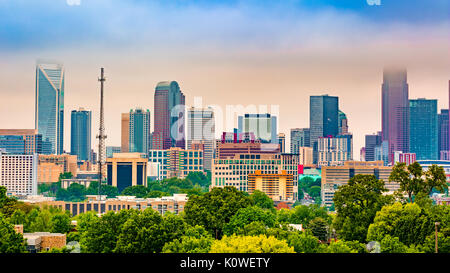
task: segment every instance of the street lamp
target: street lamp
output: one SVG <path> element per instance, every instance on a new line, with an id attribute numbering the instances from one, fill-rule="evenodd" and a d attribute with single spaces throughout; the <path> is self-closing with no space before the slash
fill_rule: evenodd
<path id="1" fill-rule="evenodd" d="M 435 222 L 435 253 L 438 253 L 438 225 L 440 225 L 440 223 L 439 222 Z"/>

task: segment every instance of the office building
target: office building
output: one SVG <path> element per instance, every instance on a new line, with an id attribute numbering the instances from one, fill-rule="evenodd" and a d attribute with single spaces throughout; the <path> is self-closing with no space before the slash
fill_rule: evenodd
<path id="1" fill-rule="evenodd" d="M 148 109 L 144 111 L 140 108 L 136 108 L 135 110 L 131 110 L 129 114 L 129 152 L 133 153 L 135 152 L 139 153 L 148 154 L 150 147 L 150 133 L 151 135 L 150 126 L 150 112 Z"/>
<path id="2" fill-rule="evenodd" d="M 415 162 L 416 160 L 416 154 L 414 153 L 404 153 L 399 151 L 395 151 L 394 154 L 394 164 L 399 162 L 402 163 L 406 163 L 406 165 L 409 165 Z"/>
<path id="3" fill-rule="evenodd" d="M 187 118 L 188 116 L 187 127 L 187 148 L 191 150 L 203 150 L 204 159 L 203 162 L 204 166 L 203 167 L 204 170 L 211 170 L 211 165 L 212 159 L 214 155 L 215 139 L 215 124 L 214 113 L 212 108 L 199 109 L 192 107 L 188 109 Z"/>
<path id="4" fill-rule="evenodd" d="M 4 153 L 16 154 L 21 155 L 31 155 L 35 153 L 42 153 L 42 136 L 34 129 L 0 129 L 0 150 L 3 150 Z"/>
<path id="5" fill-rule="evenodd" d="M 313 149 L 314 164 L 318 162 L 318 141 L 320 137 L 334 137 L 339 134 L 338 117 L 338 109 L 339 101 L 338 97 L 331 96 L 325 95 L 320 96 L 310 96 L 310 144 Z"/>
<path id="6" fill-rule="evenodd" d="M 285 153 L 286 140 L 285 135 L 284 133 L 279 133 L 278 136 L 278 142 L 280 146 L 280 151 L 281 153 Z"/>
<path id="7" fill-rule="evenodd" d="M 77 156 L 73 155 L 65 154 L 60 155 L 39 155 L 38 160 L 38 180 L 37 178 L 38 183 L 49 183 L 58 182 L 59 178 L 61 174 L 70 172 L 74 178 L 77 176 Z"/>
<path id="8" fill-rule="evenodd" d="M 328 207 L 332 206 L 335 191 L 341 186 L 347 184 L 350 179 L 359 174 L 369 175 L 373 175 L 378 179 L 385 181 L 385 186 L 388 190 L 390 194 L 399 189 L 399 183 L 395 182 L 389 182 L 389 177 L 392 171 L 392 167 L 384 166 L 384 161 L 368 161 L 364 162 L 358 161 L 346 161 L 343 166 L 324 166 L 322 169 L 321 192 L 322 204 Z"/>
<path id="9" fill-rule="evenodd" d="M 410 100 L 410 142 L 409 146 L 410 146 L 409 152 L 416 154 L 417 160 L 435 160 L 439 159 L 438 140 L 438 123 L 437 104 L 437 100 L 417 99 L 413 100 Z"/>
<path id="10" fill-rule="evenodd" d="M 130 136 L 129 138 L 130 132 L 130 114 L 128 113 L 122 113 L 121 116 L 121 152 L 126 153 L 130 152 L 129 151 L 129 146 Z"/>
<path id="11" fill-rule="evenodd" d="M 149 162 L 155 163 L 159 163 L 159 173 L 158 177 L 161 179 L 176 177 L 181 178 L 186 178 L 190 172 L 204 172 L 203 165 L 203 150 L 185 150 L 177 147 L 173 147 L 167 150 L 151 150 L 149 154 Z"/>
<path id="12" fill-rule="evenodd" d="M 294 201 L 293 186 L 293 175 L 289 174 L 285 171 L 281 171 L 281 173 L 277 174 L 262 174 L 261 170 L 256 170 L 255 173 L 248 174 L 248 193 L 251 194 L 256 190 L 262 191 L 274 201 Z"/>
<path id="13" fill-rule="evenodd" d="M 343 165 L 345 161 L 349 161 L 353 160 L 352 135 L 339 135 L 336 137 L 320 137 L 318 141 L 318 166 L 336 166 Z"/>
<path id="14" fill-rule="evenodd" d="M 71 150 L 70 154 L 77 156 L 78 161 L 87 161 L 91 160 L 91 137 L 92 133 L 91 129 L 92 125 L 92 112 L 81 108 L 78 111 L 74 110 L 71 113 Z"/>
<path id="15" fill-rule="evenodd" d="M 340 110 L 338 110 L 338 134 L 343 135 L 348 134 L 348 120 L 345 113 Z"/>
<path id="16" fill-rule="evenodd" d="M 107 146 L 106 149 L 106 157 L 108 158 L 112 158 L 114 153 L 121 153 L 122 151 L 122 147 L 120 146 Z"/>
<path id="17" fill-rule="evenodd" d="M 304 166 L 312 166 L 313 164 L 313 148 L 311 147 L 299 147 L 298 150 L 299 160 L 299 164 L 300 164 Z"/>
<path id="18" fill-rule="evenodd" d="M 215 158 L 223 159 L 231 156 L 231 157 L 237 154 L 276 154 L 280 153 L 280 148 L 279 144 L 266 143 L 262 143 L 258 141 L 254 142 L 233 142 L 217 141 L 216 144 L 215 154 Z"/>
<path id="19" fill-rule="evenodd" d="M 179 147 L 183 149 L 185 148 L 185 130 L 184 126 L 185 110 L 185 97 L 176 81 L 167 81 L 158 83 L 155 90 L 154 103 L 154 131 L 152 135 L 152 149 L 168 149 L 171 147 Z"/>
<path id="20" fill-rule="evenodd" d="M 364 150 L 365 154 L 363 162 L 364 161 L 375 161 L 375 147 L 382 145 L 381 144 L 381 138 L 382 140 L 381 132 L 376 133 L 378 134 L 366 135 L 365 138 L 365 145 Z"/>
<path id="21" fill-rule="evenodd" d="M 450 150 L 449 141 L 449 110 L 447 109 L 441 109 L 441 113 L 439 114 L 438 115 L 438 141 L 439 159 L 443 160 L 444 158 L 444 154 L 449 152 L 448 151 Z"/>
<path id="22" fill-rule="evenodd" d="M 245 133 L 254 133 L 256 140 L 259 140 L 264 143 L 278 143 L 277 136 L 277 117 L 267 113 L 265 114 L 247 114 L 238 117 L 238 134 Z"/>
<path id="23" fill-rule="evenodd" d="M 407 81 L 407 74 L 406 69 L 385 69 L 383 72 L 382 97 L 382 141 L 387 141 L 388 149 L 388 161 L 393 163 L 393 155 L 395 151 L 409 152 L 409 144 L 410 140 L 409 133 L 409 89 Z"/>
<path id="24" fill-rule="evenodd" d="M 15 196 L 26 195 L 37 195 L 37 168 L 38 156 L 37 154 L 29 155 L 23 155 L 5 154 L 0 151 L 0 186 L 6 187 L 8 193 Z"/>
<path id="25" fill-rule="evenodd" d="M 106 158 L 107 174 L 107 184 L 118 188 L 119 192 L 121 192 L 126 188 L 130 186 L 136 186 L 138 185 L 147 186 L 147 159 L 143 157 L 141 153 L 117 153 L 119 154 L 114 154 L 112 158 Z"/>
<path id="26" fill-rule="evenodd" d="M 311 147 L 310 144 L 310 132 L 309 128 L 295 128 L 290 130 L 290 152 L 294 154 L 298 154 L 299 152 L 299 147 Z"/>
<path id="27" fill-rule="evenodd" d="M 36 66 L 36 95 L 35 100 L 35 128 L 42 137 L 43 144 L 42 153 L 47 154 L 63 154 L 64 122 L 64 88 L 65 74 L 63 65 L 61 64 L 38 62 Z"/>
<path id="28" fill-rule="evenodd" d="M 384 141 L 382 141 L 381 144 L 375 147 L 375 161 L 383 161 L 385 166 L 389 165 L 389 152 L 388 141 L 386 140 Z"/>

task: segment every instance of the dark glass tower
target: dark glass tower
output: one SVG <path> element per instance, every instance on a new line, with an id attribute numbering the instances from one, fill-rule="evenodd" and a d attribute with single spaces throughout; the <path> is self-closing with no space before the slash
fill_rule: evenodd
<path id="1" fill-rule="evenodd" d="M 91 161 L 91 140 L 92 130 L 91 132 L 92 116 L 91 111 L 88 111 L 82 108 L 81 107 L 78 111 L 74 110 L 71 113 L 71 155 L 77 155 L 78 161 Z"/>
<path id="2" fill-rule="evenodd" d="M 439 153 L 448 151 L 449 149 L 449 110 L 447 109 L 441 109 L 441 113 L 438 116 L 438 147 Z"/>
<path id="3" fill-rule="evenodd" d="M 339 132 L 338 119 L 338 107 L 339 101 L 338 97 L 325 95 L 320 96 L 310 96 L 310 144 L 313 149 L 313 161 L 315 165 L 317 163 L 318 155 L 318 141 L 319 137 L 337 136 Z"/>
<path id="4" fill-rule="evenodd" d="M 410 100 L 410 153 L 416 153 L 417 160 L 435 160 L 439 159 L 438 144 L 438 123 L 437 104 L 437 100 L 418 99 L 414 100 Z"/>
<path id="5" fill-rule="evenodd" d="M 376 147 L 381 145 L 382 141 L 381 140 L 381 132 L 378 132 L 378 134 L 368 135 L 365 136 L 365 161 L 376 161 L 375 150 Z"/>
<path id="6" fill-rule="evenodd" d="M 395 151 L 409 152 L 409 89 L 407 81 L 407 74 L 406 69 L 385 69 L 383 73 L 382 96 L 382 141 L 387 141 L 388 145 L 388 152 L 389 162 L 393 162 L 393 155 Z"/>
<path id="7" fill-rule="evenodd" d="M 151 134 L 150 127 L 150 110 L 144 111 L 138 107 L 135 111 L 131 110 L 129 116 L 129 152 L 136 152 L 143 153 L 147 155 L 149 151 L 150 135 Z"/>
<path id="8" fill-rule="evenodd" d="M 36 90 L 35 113 L 35 127 L 42 136 L 43 148 L 41 153 L 48 154 L 63 154 L 64 116 L 64 68 L 62 64 L 38 62 L 36 66 Z"/>

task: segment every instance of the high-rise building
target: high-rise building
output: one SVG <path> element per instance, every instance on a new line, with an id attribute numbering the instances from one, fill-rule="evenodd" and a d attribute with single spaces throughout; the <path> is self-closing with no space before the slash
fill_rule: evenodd
<path id="1" fill-rule="evenodd" d="M 439 159 L 444 160 L 444 155 L 447 154 L 450 149 L 449 142 L 449 110 L 447 109 L 441 109 L 441 113 L 439 114 L 438 115 L 438 141 Z"/>
<path id="2" fill-rule="evenodd" d="M 92 117 L 92 112 L 81 108 L 78 111 L 74 110 L 71 113 L 71 155 L 77 155 L 78 161 L 86 161 L 91 160 L 90 154 L 91 150 L 91 137 L 92 133 L 91 131 Z"/>
<path id="3" fill-rule="evenodd" d="M 191 172 L 203 172 L 203 150 L 185 150 L 177 147 L 173 147 L 166 150 L 151 150 L 149 154 L 149 162 L 154 163 L 159 163 L 159 172 L 158 177 L 163 179 L 175 177 L 181 178 L 185 178 Z"/>
<path id="4" fill-rule="evenodd" d="M 129 142 L 128 146 L 129 148 L 129 152 L 133 153 L 137 152 L 138 153 L 142 153 L 146 155 L 148 154 L 150 147 L 150 133 L 151 135 L 150 126 L 150 120 L 151 115 L 149 110 L 144 111 L 140 108 L 136 108 L 135 110 L 130 110 L 129 117 L 129 130 L 128 128 L 129 136 Z"/>
<path id="5" fill-rule="evenodd" d="M 31 155 L 35 153 L 39 154 L 42 153 L 42 135 L 38 134 L 36 129 L 0 129 L 0 149 L 7 153 L 14 154 L 27 155 Z"/>
<path id="6" fill-rule="evenodd" d="M 338 97 L 331 96 L 325 95 L 320 96 L 310 96 L 310 144 L 313 149 L 314 164 L 318 162 L 318 139 L 321 137 L 334 137 L 339 134 L 338 113 L 338 109 L 339 101 Z"/>
<path id="7" fill-rule="evenodd" d="M 63 65 L 61 64 L 38 62 L 36 66 L 36 90 L 35 113 L 35 127 L 42 136 L 43 146 L 43 154 L 63 154 L 64 122 L 64 88 L 65 74 Z"/>
<path id="8" fill-rule="evenodd" d="M 108 158 L 112 158 L 114 153 L 121 153 L 122 151 L 121 146 L 106 146 L 106 157 Z"/>
<path id="9" fill-rule="evenodd" d="M 366 135 L 365 138 L 365 144 L 364 151 L 365 149 L 364 161 L 375 161 L 375 147 L 381 145 L 381 132 L 379 132 L 376 134 Z"/>
<path id="10" fill-rule="evenodd" d="M 171 147 L 179 147 L 183 149 L 185 148 L 185 131 L 184 127 L 185 109 L 185 96 L 181 91 L 177 82 L 175 81 L 167 81 L 158 83 L 155 90 L 154 103 L 154 131 L 152 135 L 152 149 L 167 149 Z"/>
<path id="11" fill-rule="evenodd" d="M 338 123 L 339 129 L 338 127 L 339 134 L 347 134 L 348 132 L 348 120 L 345 113 L 340 110 L 338 112 Z"/>
<path id="12" fill-rule="evenodd" d="M 420 98 L 420 99 L 410 100 L 410 147 L 409 152 L 416 154 L 417 160 L 435 160 L 439 159 L 438 142 L 438 123 L 437 104 L 437 100 L 429 100 Z"/>
<path id="13" fill-rule="evenodd" d="M 221 158 L 221 159 L 239 154 L 280 154 L 279 144 L 265 143 L 261 143 L 260 141 L 246 142 L 237 142 L 217 141 L 216 144 L 215 154 L 215 158 Z"/>
<path id="14" fill-rule="evenodd" d="M 147 166 L 148 160 L 145 158 L 143 158 L 141 153 L 117 153 L 119 154 L 114 154 L 112 158 L 106 158 L 107 174 L 107 184 L 118 188 L 119 192 L 123 191 L 127 187 L 140 185 L 147 186 Z"/>
<path id="15" fill-rule="evenodd" d="M 277 138 L 277 117 L 267 113 L 265 114 L 247 114 L 238 117 L 238 134 L 245 133 L 253 133 L 256 139 L 264 143 L 278 143 Z"/>
<path id="16" fill-rule="evenodd" d="M 309 128 L 293 128 L 295 129 L 291 129 L 290 136 L 290 152 L 294 154 L 298 154 L 299 152 L 299 147 L 311 147 L 310 144 L 310 132 Z"/>
<path id="17" fill-rule="evenodd" d="M 281 153 L 285 153 L 286 140 L 285 135 L 284 133 L 279 133 L 278 136 L 278 142 L 280 146 L 280 151 Z"/>
<path id="18" fill-rule="evenodd" d="M 129 141 L 130 131 L 129 133 L 130 127 L 130 114 L 128 113 L 122 113 L 121 116 L 121 152 L 126 153 L 130 152 L 129 151 Z"/>
<path id="19" fill-rule="evenodd" d="M 7 191 L 13 195 L 37 195 L 37 174 L 38 154 L 24 155 L 4 154 L 0 151 L 0 186 L 5 186 Z"/>
<path id="20" fill-rule="evenodd" d="M 204 158 L 203 162 L 204 166 L 204 170 L 211 170 L 211 165 L 214 154 L 215 138 L 215 122 L 214 113 L 212 108 L 207 108 L 203 109 L 191 107 L 188 111 L 187 118 L 188 116 L 187 127 L 187 149 L 194 149 L 193 144 L 197 145 L 201 144 L 203 152 Z"/>
<path id="21" fill-rule="evenodd" d="M 388 154 L 389 162 L 393 162 L 393 155 L 395 151 L 409 152 L 409 108 L 409 89 L 407 81 L 407 74 L 406 69 L 385 69 L 383 72 L 382 97 L 382 141 L 387 141 L 388 147 Z"/>
<path id="22" fill-rule="evenodd" d="M 339 135 L 335 137 L 323 137 L 319 138 L 318 145 L 318 166 L 336 166 L 343 165 L 345 161 L 349 161 L 353 160 L 352 135 L 348 134 L 346 135 Z"/>

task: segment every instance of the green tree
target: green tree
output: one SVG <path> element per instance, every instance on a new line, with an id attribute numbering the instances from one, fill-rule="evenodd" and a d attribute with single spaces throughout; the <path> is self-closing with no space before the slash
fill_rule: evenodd
<path id="1" fill-rule="evenodd" d="M 211 191 L 200 196 L 192 196 L 185 205 L 185 219 L 189 225 L 195 225 L 199 224 L 203 226 L 217 238 L 221 238 L 224 225 L 229 222 L 231 218 L 240 208 L 244 208 L 250 206 L 251 202 L 250 198 L 245 196 L 242 192 L 238 191 L 235 187 L 226 187 L 222 188 L 214 187 Z"/>
<path id="2" fill-rule="evenodd" d="M 392 197 L 382 194 L 387 191 L 382 180 L 378 180 L 374 175 L 356 175 L 349 180 L 348 184 L 339 187 L 334 196 L 334 202 L 337 213 L 333 223 L 334 227 L 340 238 L 349 241 L 355 240 L 361 242 L 365 242 L 369 225 L 373 222 L 376 214 L 383 206 L 392 202 Z"/>
<path id="3" fill-rule="evenodd" d="M 324 219 L 328 224 L 331 220 L 331 217 L 329 216 L 327 211 L 325 207 L 321 207 L 316 204 L 315 204 L 307 206 L 308 205 L 301 205 L 297 206 L 292 210 L 289 222 L 295 224 L 301 224 L 305 226 L 312 220 L 318 217 Z"/>
<path id="4" fill-rule="evenodd" d="M 52 216 L 51 220 L 52 222 L 52 227 L 51 232 L 58 233 L 66 233 L 70 232 L 72 228 L 71 219 L 69 215 L 69 214 L 68 210 L 67 213 L 58 213 Z"/>
<path id="5" fill-rule="evenodd" d="M 314 236 L 309 232 L 293 232 L 289 234 L 287 241 L 289 245 L 290 246 L 294 247 L 295 252 L 298 253 L 319 253 L 323 252 L 326 247 L 322 244 L 320 242 L 318 238 Z"/>
<path id="6" fill-rule="evenodd" d="M 26 248 L 25 241 L 22 234 L 15 232 L 13 224 L 9 223 L 1 213 L 0 215 L 0 253 L 21 253 L 26 252 Z"/>
<path id="7" fill-rule="evenodd" d="M 345 242 L 345 241 L 340 240 L 338 241 L 331 241 L 325 252 L 328 253 L 358 253 L 358 250 L 354 249 Z"/>
<path id="8" fill-rule="evenodd" d="M 103 185 L 102 183 L 101 190 L 101 195 L 105 195 L 109 198 L 114 198 L 119 195 L 119 193 L 118 188 L 110 185 Z M 99 185 L 98 181 L 91 181 L 88 188 L 86 190 L 86 194 L 93 195 L 98 195 L 98 185 Z"/>
<path id="9" fill-rule="evenodd" d="M 269 210 L 265 210 L 259 207 L 255 206 L 250 207 L 242 208 L 237 211 L 235 215 L 232 216 L 229 222 L 225 224 L 223 230 L 225 235 L 231 235 L 234 233 L 238 233 L 238 234 L 243 232 L 242 230 L 244 227 L 252 222 L 259 222 L 263 223 L 267 227 L 275 227 L 276 218 L 275 214 Z"/>
<path id="10" fill-rule="evenodd" d="M 263 192 L 258 190 L 255 190 L 250 196 L 250 198 L 254 205 L 264 209 L 274 209 L 274 203 L 272 199 Z"/>
<path id="11" fill-rule="evenodd" d="M 316 238 L 317 237 L 320 241 L 325 242 L 329 241 L 328 240 L 328 225 L 326 221 L 322 218 L 318 217 L 312 220 L 311 220 L 307 226 L 307 230 L 308 228 Z"/>
<path id="12" fill-rule="evenodd" d="M 268 237 L 264 235 L 257 236 L 225 236 L 220 240 L 215 240 L 211 247 L 210 253 L 294 253 L 294 248 L 289 246 L 284 240 L 279 240 L 272 236 Z"/>
<path id="13" fill-rule="evenodd" d="M 315 198 L 320 197 L 321 193 L 321 187 L 319 186 L 313 186 L 309 188 L 308 193 L 312 198 Z"/>
<path id="14" fill-rule="evenodd" d="M 121 195 L 130 196 L 134 196 L 138 198 L 144 198 L 149 193 L 149 189 L 146 187 L 142 185 L 137 185 L 135 186 L 130 186 L 125 188 L 121 193 Z"/>
<path id="15" fill-rule="evenodd" d="M 179 238 L 165 244 L 162 251 L 164 253 L 209 253 L 213 240 L 212 236 L 201 226 L 196 226 L 194 227 L 188 227 L 185 232 L 184 235 Z"/>

